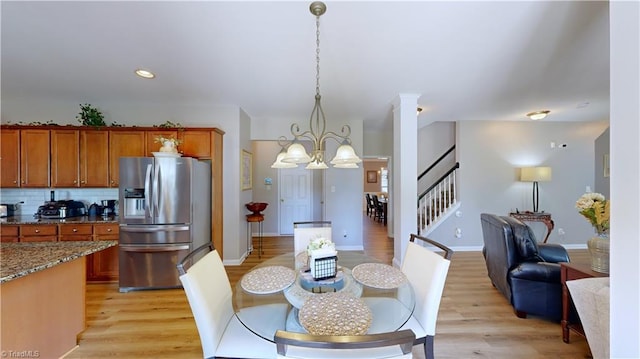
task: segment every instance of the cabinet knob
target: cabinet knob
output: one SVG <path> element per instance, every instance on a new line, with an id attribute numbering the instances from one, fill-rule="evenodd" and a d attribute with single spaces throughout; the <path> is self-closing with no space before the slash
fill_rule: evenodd
<path id="1" fill-rule="evenodd" d="M 71 231 L 76 232 L 78 231 L 77 228 L 72 228 L 74 229 Z"/>
<path id="2" fill-rule="evenodd" d="M 35 233 L 40 233 L 40 231 L 41 230 L 37 229 L 36 228 Z"/>
<path id="3" fill-rule="evenodd" d="M 109 228 L 108 227 L 107 232 L 111 232 L 112 230 L 113 229 Z"/>
<path id="4" fill-rule="evenodd" d="M 78 182 L 75 180 L 72 182 L 75 184 Z"/>
<path id="5" fill-rule="evenodd" d="M 13 183 L 16 184 L 17 184 L 17 181 L 14 180 Z"/>
<path id="6" fill-rule="evenodd" d="M 23 181 L 21 181 L 22 184 L 26 184 L 25 183 L 24 179 Z"/>
<path id="7" fill-rule="evenodd" d="M 81 184 L 85 184 L 87 182 L 83 180 L 82 179 Z"/>

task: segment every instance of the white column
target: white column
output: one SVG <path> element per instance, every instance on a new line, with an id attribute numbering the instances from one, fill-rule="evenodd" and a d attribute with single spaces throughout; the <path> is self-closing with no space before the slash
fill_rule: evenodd
<path id="1" fill-rule="evenodd" d="M 417 127 L 417 100 L 421 95 L 408 93 L 399 95 L 393 103 L 393 169 L 393 189 L 394 247 L 394 265 L 400 266 L 410 235 L 417 232 L 416 220 L 417 216 Z"/>

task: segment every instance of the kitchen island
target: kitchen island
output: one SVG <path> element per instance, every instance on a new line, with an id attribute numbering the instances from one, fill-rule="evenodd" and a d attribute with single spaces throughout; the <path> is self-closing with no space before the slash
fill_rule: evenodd
<path id="1" fill-rule="evenodd" d="M 26 357 L 59 358 L 77 346 L 77 335 L 85 329 L 86 256 L 117 245 L 117 241 L 108 241 L 36 242 L 24 243 L 2 243 L 0 250 L 0 288 L 2 296 L 0 305 L 1 337 L 1 352 L 4 357 Z"/>

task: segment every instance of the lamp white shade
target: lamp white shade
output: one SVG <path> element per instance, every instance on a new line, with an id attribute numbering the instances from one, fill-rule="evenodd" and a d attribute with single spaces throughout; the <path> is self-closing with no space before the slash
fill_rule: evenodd
<path id="1" fill-rule="evenodd" d="M 552 171 L 551 167 L 525 167 L 520 169 L 520 181 L 525 182 L 536 182 L 551 181 L 552 175 Z"/>
<path id="2" fill-rule="evenodd" d="M 311 161 L 311 157 L 307 154 L 306 150 L 302 144 L 298 142 L 294 142 L 288 147 L 286 155 L 282 160 L 282 162 L 299 164 L 300 163 L 307 163 Z"/>
<path id="3" fill-rule="evenodd" d="M 293 168 L 297 167 L 297 164 L 293 163 L 288 163 L 282 162 L 282 160 L 286 155 L 286 151 L 283 150 L 278 154 L 276 159 L 274 163 L 271 166 L 271 168 Z"/>
<path id="4" fill-rule="evenodd" d="M 332 159 L 330 163 L 332 164 L 359 163 L 363 161 L 355 154 L 355 151 L 352 146 L 345 142 L 338 147 L 336 152 L 336 156 Z"/>

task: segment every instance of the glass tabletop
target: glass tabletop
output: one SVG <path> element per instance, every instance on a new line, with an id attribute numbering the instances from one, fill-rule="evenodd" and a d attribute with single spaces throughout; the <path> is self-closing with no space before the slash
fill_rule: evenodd
<path id="1" fill-rule="evenodd" d="M 293 253 L 284 254 L 267 260 L 253 268 L 237 283 L 233 296 L 234 310 L 239 320 L 250 330 L 266 340 L 273 341 L 276 330 L 284 330 L 292 332 L 308 332 L 299 319 L 299 311 L 309 299 L 313 298 L 315 302 L 329 296 L 319 297 L 324 293 L 336 293 L 340 296 L 347 296 L 360 303 L 364 303 L 370 312 L 370 323 L 367 334 L 388 332 L 397 330 L 405 324 L 412 314 L 415 304 L 414 291 L 407 280 L 392 288 L 375 285 L 375 281 L 371 281 L 376 275 L 363 276 L 354 278 L 352 269 L 362 264 L 386 269 L 381 275 L 388 275 L 388 271 L 396 270 L 384 265 L 378 260 L 357 251 L 338 251 L 338 273 L 336 277 L 319 281 L 315 281 L 302 269 L 297 265 Z M 260 280 L 264 280 L 264 291 L 261 291 Z"/>

